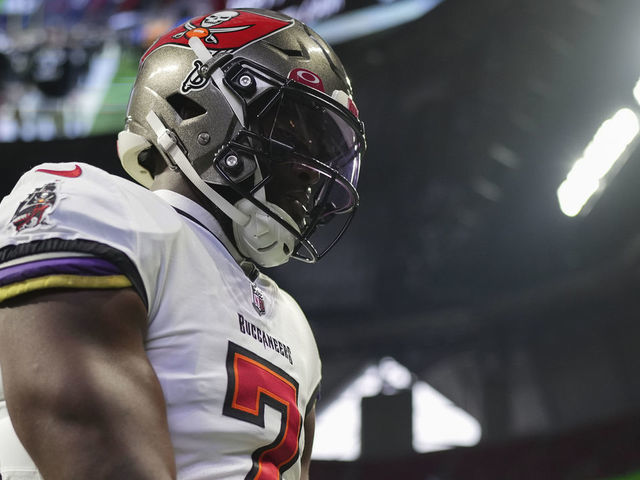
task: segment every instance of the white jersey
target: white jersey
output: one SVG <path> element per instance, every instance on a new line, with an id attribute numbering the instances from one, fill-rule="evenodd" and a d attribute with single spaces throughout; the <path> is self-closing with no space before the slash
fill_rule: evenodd
<path id="1" fill-rule="evenodd" d="M 29 291 L 53 287 L 88 288 L 135 288 L 147 306 L 149 325 L 145 349 L 161 384 L 166 400 L 170 433 L 175 452 L 179 480 L 300 479 L 300 458 L 304 440 L 304 419 L 317 393 L 322 368 L 313 334 L 299 306 L 268 277 L 261 274 L 252 282 L 214 234 L 214 219 L 204 208 L 179 194 L 168 191 L 151 192 L 135 184 L 85 164 L 43 164 L 26 173 L 0 205 L 0 301 Z M 13 432 L 0 383 L 0 472 L 2 480 L 37 479 L 41 478 Z"/>

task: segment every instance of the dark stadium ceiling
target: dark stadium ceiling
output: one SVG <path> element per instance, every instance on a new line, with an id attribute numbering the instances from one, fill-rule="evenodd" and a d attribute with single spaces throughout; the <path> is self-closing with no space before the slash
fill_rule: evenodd
<path id="1" fill-rule="evenodd" d="M 430 366 L 449 362 L 452 373 L 455 356 L 475 351 L 470 361 L 475 366 L 509 360 L 509 352 L 518 351 L 534 359 L 541 355 L 549 366 L 566 363 L 568 353 L 609 362 L 600 344 L 588 342 L 571 330 L 601 332 L 598 322 L 610 317 L 623 322 L 620 312 L 637 313 L 629 287 L 637 261 L 635 242 L 638 233 L 640 157 L 634 153 L 586 215 L 570 219 L 561 213 L 555 191 L 604 119 L 622 107 L 637 105 L 631 93 L 639 75 L 638 34 L 639 3 L 631 1 L 448 0 L 419 21 L 337 47 L 351 73 L 367 128 L 370 149 L 361 179 L 362 208 L 347 238 L 330 257 L 314 268 L 294 264 L 278 277 L 309 311 L 328 359 L 327 370 L 337 377 L 356 356 L 370 359 L 390 354 L 428 379 Z M 507 386 L 505 370 L 498 370 L 480 390 L 490 397 L 499 384 L 512 396 L 514 385 Z M 529 391 L 557 392 L 547 382 L 563 383 L 544 369 L 533 376 L 539 380 Z M 571 423 L 571 415 L 549 414 L 547 428 Z M 563 348 L 542 353 L 532 345 L 546 345 L 545 331 Z M 600 405 L 615 412 L 619 404 L 603 395 Z M 626 368 L 612 359 L 608 379 Z M 485 433 L 502 427 L 488 427 L 493 413 L 484 411 Z M 590 377 L 575 391 L 596 389 Z M 440 388 L 454 398 L 455 389 L 444 381 Z M 601 409 L 585 406 L 583 420 Z M 627 351 L 614 340 L 606 349 Z M 638 393 L 637 382 L 619 388 Z M 472 397 L 465 389 L 458 401 Z"/>
<path id="2" fill-rule="evenodd" d="M 370 149 L 361 174 L 362 209 L 348 238 L 321 267 L 326 276 L 306 266 L 291 266 L 292 275 L 305 277 L 291 285 L 314 308 L 325 311 L 330 302 L 378 317 L 455 305 L 472 306 L 548 282 L 616 257 L 635 230 L 635 215 L 638 205 L 633 182 L 637 160 L 632 157 L 586 216 L 568 218 L 559 211 L 556 189 L 604 119 L 622 107 L 636 105 L 631 93 L 640 71 L 637 50 L 637 2 L 498 0 L 487 1 L 449 0 L 415 23 L 341 45 L 337 49 L 349 67 L 367 129 Z M 341 272 L 332 283 L 325 281 L 336 270 Z M 326 298 L 308 292 L 332 292 Z"/>
<path id="3" fill-rule="evenodd" d="M 555 191 L 604 119 L 623 106 L 636 108 L 632 91 L 640 73 L 640 3 L 633 0 L 447 0 L 419 20 L 335 46 L 351 74 L 360 111 L 366 123 L 369 146 L 360 181 L 361 207 L 350 231 L 333 252 L 315 266 L 293 263 L 270 273 L 299 300 L 313 324 L 325 362 L 325 394 L 327 398 L 365 362 L 391 354 L 418 374 L 429 378 L 431 366 L 466 352 L 486 352 L 484 365 L 493 365 L 492 358 L 517 350 L 546 361 L 544 375 L 527 388 L 553 397 L 544 425 L 533 426 L 532 431 L 580 422 L 616 408 L 618 403 L 602 395 L 592 407 L 572 410 L 574 417 L 561 417 L 569 408 L 551 383 L 562 380 L 544 380 L 565 347 L 540 351 L 549 340 L 543 333 L 554 331 L 554 341 L 577 348 L 572 339 L 596 346 L 597 338 L 576 336 L 573 330 L 579 317 L 581 331 L 599 332 L 612 303 L 619 319 L 639 312 L 630 282 L 636 281 L 638 222 L 640 215 L 640 155 L 633 153 L 587 214 L 570 219 L 559 210 Z M 6 192 L 22 167 L 46 160 L 90 161 L 121 174 L 117 165 L 113 135 L 90 139 L 37 144 L 0 145 Z M 496 411 L 472 403 L 466 406 L 491 432 L 508 430 Z M 496 380 L 484 371 L 489 386 L 476 395 L 494 398 Z M 438 388 L 457 401 L 455 387 L 442 381 Z M 640 397 L 638 386 L 627 386 L 630 392 L 620 404 Z M 614 346 L 629 332 L 618 327 Z M 376 2 L 345 2 L 351 9 Z M 586 346 L 578 358 L 594 358 Z"/>

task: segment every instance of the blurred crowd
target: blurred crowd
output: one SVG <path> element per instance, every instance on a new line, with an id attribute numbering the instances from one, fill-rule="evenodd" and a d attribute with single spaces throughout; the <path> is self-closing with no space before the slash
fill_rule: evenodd
<path id="1" fill-rule="evenodd" d="M 168 0 L 6 0 L 0 3 L 0 142 L 46 140 L 63 137 L 72 138 L 96 132 L 95 122 L 118 72 L 122 73 L 123 62 L 133 65 L 143 51 L 163 32 L 185 20 L 204 13 L 227 8 L 241 7 L 270 8 L 300 14 L 310 21 L 331 15 L 344 6 L 344 0 L 323 1 L 309 0 L 298 1 L 282 0 L 196 0 L 187 2 Z M 123 108 L 127 98 L 121 98 L 108 106 L 114 111 Z"/>
<path id="2" fill-rule="evenodd" d="M 224 6 L 224 1 L 183 2 L 131 0 L 10 0 L 0 4 L 0 141 L 15 141 L 50 140 L 54 138 L 84 136 L 91 132 L 95 118 L 102 105 L 100 95 L 106 94 L 125 54 L 136 57 L 163 31 L 180 21 L 203 11 Z"/>

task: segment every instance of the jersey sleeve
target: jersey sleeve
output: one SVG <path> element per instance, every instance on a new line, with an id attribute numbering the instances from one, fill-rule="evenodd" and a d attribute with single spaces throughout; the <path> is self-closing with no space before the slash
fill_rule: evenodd
<path id="1" fill-rule="evenodd" d="M 28 292 L 52 288 L 107 289 L 134 287 L 148 308 L 158 272 L 157 258 L 149 252 L 157 251 L 153 243 L 162 244 L 160 229 L 144 215 L 146 198 L 153 194 L 132 183 L 109 174 L 92 166 L 80 163 L 66 164 L 42 164 L 24 174 L 12 191 L 0 204 L 0 302 Z M 152 244 L 143 245 L 143 239 Z"/>

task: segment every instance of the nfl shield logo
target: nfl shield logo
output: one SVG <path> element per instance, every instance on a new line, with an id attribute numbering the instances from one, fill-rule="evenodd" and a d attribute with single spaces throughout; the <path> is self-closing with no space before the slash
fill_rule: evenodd
<path id="1" fill-rule="evenodd" d="M 255 309 L 259 315 L 265 315 L 265 309 L 264 296 L 262 292 L 252 283 L 252 303 Z"/>

